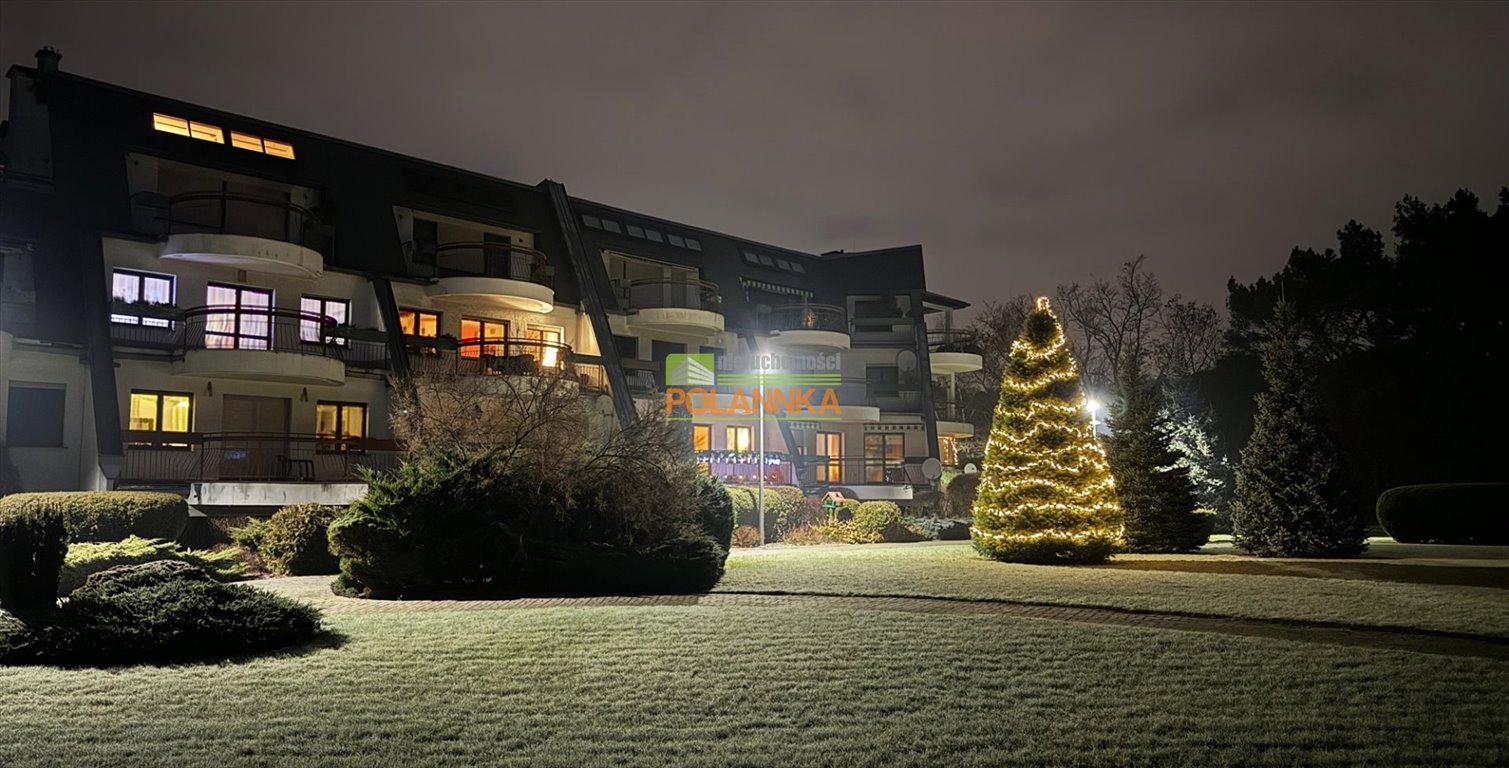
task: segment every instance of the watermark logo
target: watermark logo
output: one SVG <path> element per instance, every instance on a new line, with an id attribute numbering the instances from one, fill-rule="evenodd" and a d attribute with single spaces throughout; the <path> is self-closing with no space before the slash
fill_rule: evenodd
<path id="1" fill-rule="evenodd" d="M 715 365 L 715 356 L 711 353 L 688 354 L 684 353 L 673 353 L 668 355 L 665 362 L 667 387 L 705 387 L 712 386 L 716 383 Z"/>
<path id="2" fill-rule="evenodd" d="M 843 416 L 838 389 L 841 383 L 840 364 L 837 354 L 798 356 L 761 355 L 727 355 L 674 353 L 667 356 L 665 403 L 667 417 L 674 419 L 710 417 L 736 420 L 745 419 L 838 420 Z"/>

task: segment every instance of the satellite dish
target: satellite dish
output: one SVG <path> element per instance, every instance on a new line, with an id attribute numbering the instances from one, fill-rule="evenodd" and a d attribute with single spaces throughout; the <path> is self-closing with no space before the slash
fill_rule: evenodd
<path id="1" fill-rule="evenodd" d="M 963 473 L 968 475 L 969 474 L 975 474 L 979 471 L 977 467 L 974 463 L 967 463 L 963 468 Z"/>
<path id="2" fill-rule="evenodd" d="M 943 470 L 943 466 L 939 460 L 935 458 L 927 458 L 921 465 L 921 470 L 925 478 L 929 480 L 937 480 L 942 476 Z"/>

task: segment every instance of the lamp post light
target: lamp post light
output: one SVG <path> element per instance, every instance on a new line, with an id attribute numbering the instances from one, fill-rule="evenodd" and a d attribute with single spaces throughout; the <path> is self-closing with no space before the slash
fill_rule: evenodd
<path id="1" fill-rule="evenodd" d="M 1092 435 L 1098 435 L 1097 427 L 1100 422 L 1096 420 L 1096 413 L 1104 406 L 1098 401 L 1092 397 L 1086 399 L 1084 406 L 1090 415 L 1090 423 L 1092 430 Z"/>
<path id="2" fill-rule="evenodd" d="M 759 476 L 756 509 L 757 518 L 759 522 L 760 546 L 766 545 L 765 517 L 764 512 L 766 459 L 765 450 L 765 422 L 764 418 L 765 408 L 765 389 L 764 380 L 765 368 L 762 360 L 758 375 L 759 392 L 757 401 L 758 407 L 758 438 L 757 472 Z"/>

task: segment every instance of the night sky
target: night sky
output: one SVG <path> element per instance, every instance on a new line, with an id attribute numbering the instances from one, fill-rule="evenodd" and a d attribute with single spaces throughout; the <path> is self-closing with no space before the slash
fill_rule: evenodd
<path id="1" fill-rule="evenodd" d="M 1249 279 L 1278 270 L 1294 245 L 1326 246 L 1349 217 L 1387 231 L 1394 201 L 1407 193 L 1438 202 L 1463 185 L 1490 199 L 1509 181 L 1509 3 L 1060 5 L 1052 4 L 783 5 L 273 3 L 133 4 L 31 3 L 0 1 L 0 61 L 27 64 L 41 44 L 60 49 L 63 70 L 527 183 L 553 177 L 575 195 L 746 237 L 814 252 L 923 243 L 931 288 L 975 303 L 1107 273 L 1141 253 L 1174 292 L 1221 303 L 1227 276 Z"/>

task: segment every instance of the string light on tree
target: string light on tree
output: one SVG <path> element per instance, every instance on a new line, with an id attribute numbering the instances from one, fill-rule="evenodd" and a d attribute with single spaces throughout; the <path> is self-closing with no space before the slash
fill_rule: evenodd
<path id="1" fill-rule="evenodd" d="M 1093 432 L 1093 418 L 1062 328 L 1046 298 L 1038 298 L 1020 337 L 1012 344 L 992 425 L 973 512 L 972 540 L 979 553 L 1005 561 L 1040 563 L 1100 563 L 1122 546 L 1123 515 L 1105 455 Z"/>

